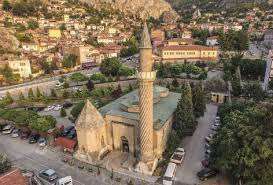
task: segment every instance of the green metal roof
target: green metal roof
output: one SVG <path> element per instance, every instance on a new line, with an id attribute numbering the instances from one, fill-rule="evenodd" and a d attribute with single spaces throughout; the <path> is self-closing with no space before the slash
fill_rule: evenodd
<path id="1" fill-rule="evenodd" d="M 160 129 L 172 115 L 174 112 L 177 106 L 177 102 L 178 102 L 181 95 L 178 93 L 169 92 L 169 94 L 167 97 L 160 97 L 161 92 L 167 91 L 169 90 L 164 87 L 156 86 L 154 86 L 154 110 L 153 108 L 154 116 L 154 129 Z M 100 113 L 104 116 L 109 115 L 124 117 L 133 120 L 139 120 L 139 114 L 125 111 L 120 107 L 124 106 L 128 107 L 133 106 L 138 103 L 139 98 L 138 97 L 138 90 L 135 90 L 131 92 L 110 103 L 99 109 Z"/>

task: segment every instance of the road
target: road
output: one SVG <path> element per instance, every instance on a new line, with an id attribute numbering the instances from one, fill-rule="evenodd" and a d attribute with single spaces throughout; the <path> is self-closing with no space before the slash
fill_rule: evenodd
<path id="1" fill-rule="evenodd" d="M 37 174 L 41 170 L 48 168 L 53 168 L 57 173 L 61 177 L 72 176 L 74 185 L 103 185 L 110 184 L 105 182 L 105 178 L 102 175 L 98 176 L 94 175 L 94 174 L 83 171 L 75 167 L 72 167 L 66 164 L 61 161 L 61 156 L 57 152 L 53 152 L 46 148 L 41 150 L 37 145 L 33 144 L 28 144 L 27 141 L 24 141 L 18 138 L 12 138 L 9 136 L 4 135 L 0 135 L 0 153 L 4 152 L 8 155 L 13 165 L 21 168 L 26 169 L 33 171 Z"/>
<path id="2" fill-rule="evenodd" d="M 0 90 L 0 97 L 5 96 L 7 92 L 11 92 L 10 93 L 13 97 L 17 97 L 19 93 L 20 92 L 21 92 L 25 95 L 27 95 L 28 91 L 28 89 L 32 88 L 34 91 L 35 93 L 35 90 L 37 87 L 43 92 L 48 95 L 49 94 L 50 94 L 51 89 L 54 88 L 61 76 L 68 76 L 74 73 L 79 72 L 80 72 L 88 76 L 93 74 L 99 71 L 99 68 L 94 68 L 90 70 L 85 70 L 73 72 L 71 73 L 44 79 L 36 80 L 29 82 L 12 86 L 5 87 L 1 87 Z"/>
<path id="3" fill-rule="evenodd" d="M 210 128 L 213 123 L 215 119 L 218 107 L 216 105 L 208 104 L 207 106 L 207 110 L 204 117 L 200 118 L 198 121 L 199 123 L 197 128 L 193 135 L 193 136 L 185 138 L 182 143 L 182 147 L 184 147 L 186 154 L 182 166 L 179 166 L 176 173 L 176 177 L 177 185 L 193 185 L 198 184 L 200 183 L 198 177 L 197 179 L 196 173 L 201 170 L 202 166 L 201 167 L 201 162 L 204 158 L 205 151 L 204 147 L 205 143 L 204 138 L 211 132 Z"/>

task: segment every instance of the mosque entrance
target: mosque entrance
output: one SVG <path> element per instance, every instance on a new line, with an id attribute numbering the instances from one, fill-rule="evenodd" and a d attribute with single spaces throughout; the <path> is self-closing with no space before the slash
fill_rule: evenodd
<path id="1" fill-rule="evenodd" d="M 122 152 L 130 153 L 129 152 L 129 144 L 128 139 L 124 136 L 121 137 L 121 142 Z"/>

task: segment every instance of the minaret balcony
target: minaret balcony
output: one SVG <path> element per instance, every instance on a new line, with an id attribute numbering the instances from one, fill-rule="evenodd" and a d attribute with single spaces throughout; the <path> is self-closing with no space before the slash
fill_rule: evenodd
<path id="1" fill-rule="evenodd" d="M 141 80 L 145 80 L 154 81 L 156 78 L 156 71 L 152 71 L 150 72 L 138 72 L 137 75 L 138 79 Z"/>

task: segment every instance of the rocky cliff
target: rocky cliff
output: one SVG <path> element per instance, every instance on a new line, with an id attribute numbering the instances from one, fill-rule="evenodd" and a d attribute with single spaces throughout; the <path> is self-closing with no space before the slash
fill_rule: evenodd
<path id="1" fill-rule="evenodd" d="M 81 1 L 86 2 L 96 7 L 102 6 L 104 2 L 105 3 L 110 3 L 113 8 L 118 9 L 125 13 L 129 13 L 135 15 L 136 15 L 142 18 L 151 16 L 155 18 L 159 18 L 162 14 L 166 13 L 170 13 L 174 15 L 175 16 L 176 14 L 170 5 L 170 4 L 163 0 L 83 0 Z"/>

